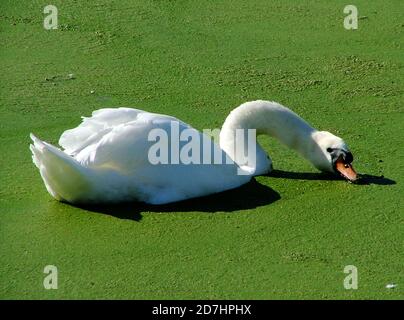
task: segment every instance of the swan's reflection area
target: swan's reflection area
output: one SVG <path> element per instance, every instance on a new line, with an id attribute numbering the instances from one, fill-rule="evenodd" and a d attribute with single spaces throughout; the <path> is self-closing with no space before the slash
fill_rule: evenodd
<path id="1" fill-rule="evenodd" d="M 245 184 L 238 188 L 207 196 L 187 200 L 164 205 L 153 205 L 137 202 L 131 202 L 118 204 L 90 205 L 76 206 L 91 212 L 105 214 L 121 219 L 128 219 L 136 221 L 140 221 L 142 217 L 141 212 L 148 212 L 164 213 L 175 212 L 204 212 L 208 213 L 223 212 L 229 212 L 252 209 L 273 203 L 281 198 L 278 192 L 267 186 L 259 183 L 253 178 L 249 183 Z M 309 172 L 293 172 L 278 170 L 274 170 L 266 176 L 270 178 L 276 178 L 306 180 L 340 180 L 342 179 L 333 174 Z M 392 185 L 397 183 L 395 181 L 381 176 L 362 174 L 359 180 L 354 184 L 363 185 L 375 184 L 380 185 Z"/>
<path id="2" fill-rule="evenodd" d="M 196 211 L 209 213 L 222 212 L 230 212 L 255 208 L 268 205 L 280 199 L 280 194 L 269 187 L 259 183 L 253 178 L 250 182 L 234 189 L 211 195 L 187 200 L 163 205 L 153 205 L 137 202 L 133 202 L 111 205 L 91 205 L 75 206 L 88 211 L 110 215 L 122 219 L 129 219 L 137 221 L 141 220 L 141 212 L 154 212 L 158 213 L 179 212 L 192 212 Z"/>

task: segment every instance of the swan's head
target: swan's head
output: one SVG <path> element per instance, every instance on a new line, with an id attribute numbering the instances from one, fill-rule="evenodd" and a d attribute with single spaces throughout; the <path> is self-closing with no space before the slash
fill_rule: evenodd
<path id="1" fill-rule="evenodd" d="M 326 131 L 318 131 L 313 134 L 313 139 L 315 142 L 315 148 L 314 146 L 312 161 L 316 168 L 322 171 L 332 172 L 342 176 L 346 179 L 352 182 L 357 179 L 357 174 L 352 166 L 353 157 L 346 143 L 340 138 Z"/>

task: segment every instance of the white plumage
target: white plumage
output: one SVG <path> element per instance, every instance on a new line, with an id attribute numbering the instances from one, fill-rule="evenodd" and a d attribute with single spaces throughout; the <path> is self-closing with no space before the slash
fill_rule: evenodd
<path id="1" fill-rule="evenodd" d="M 237 157 L 230 150 L 238 143 L 232 138 L 235 128 L 255 128 L 258 134 L 266 134 L 276 137 L 282 142 L 299 152 L 321 170 L 332 171 L 331 159 L 325 150 L 328 146 L 347 148 L 341 139 L 328 133 L 315 130 L 290 110 L 276 103 L 264 101 L 247 102 L 234 110 L 225 121 L 220 137 L 220 147 L 211 140 L 211 147 L 224 156 L 229 156 L 237 163 L 229 164 L 166 164 L 152 165 L 148 158 L 148 152 L 153 142 L 148 140 L 148 135 L 151 129 L 161 128 L 169 133 L 172 121 L 178 123 L 180 130 L 191 129 L 202 139 L 203 134 L 174 117 L 151 113 L 131 108 L 101 109 L 93 112 L 91 118 L 83 118 L 83 122 L 78 127 L 64 132 L 58 141 L 63 150 L 42 141 L 31 134 L 33 143 L 30 147 L 33 155 L 33 161 L 38 168 L 48 191 L 55 199 L 72 203 L 99 203 L 106 202 L 139 201 L 154 204 L 162 204 L 211 194 L 238 187 L 248 182 L 254 174 L 238 175 Z M 257 166 L 249 171 L 259 175 L 271 171 L 271 160 L 257 143 Z M 187 142 L 179 142 L 181 147 Z"/>
<path id="2" fill-rule="evenodd" d="M 56 199 L 74 203 L 138 201 L 154 204 L 162 204 L 205 195 L 222 191 L 237 187 L 249 181 L 250 177 L 237 175 L 237 165 L 179 164 L 174 165 L 164 164 L 154 165 L 149 162 L 148 151 L 154 142 L 148 140 L 148 135 L 151 129 L 161 128 L 169 132 L 171 121 L 178 121 L 180 130 L 189 129 L 197 131 L 175 118 L 168 116 L 155 114 L 128 108 L 119 108 L 115 109 L 103 109 L 94 111 L 91 118 L 84 118 L 82 123 L 77 128 L 65 131 L 58 142 L 65 149 L 63 151 L 31 135 L 34 143 L 31 147 L 34 162 L 40 170 L 41 175 L 50 194 Z M 212 147 L 219 149 L 217 145 L 212 142 Z M 181 141 L 180 147 L 186 143 Z"/>

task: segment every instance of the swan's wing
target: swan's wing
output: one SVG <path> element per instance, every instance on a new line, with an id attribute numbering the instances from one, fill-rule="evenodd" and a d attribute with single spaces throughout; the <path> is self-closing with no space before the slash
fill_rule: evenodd
<path id="1" fill-rule="evenodd" d="M 85 145 L 75 155 L 76 160 L 85 166 L 101 168 L 108 168 L 123 172 L 130 172 L 140 167 L 150 164 L 148 157 L 149 148 L 156 142 L 149 139 L 149 133 L 155 129 L 162 129 L 170 139 L 171 127 L 171 123 L 175 122 L 178 126 L 180 132 L 186 128 L 191 128 L 190 126 L 173 117 L 169 116 L 145 112 L 140 112 L 130 121 L 105 127 L 87 138 Z"/>
<path id="2" fill-rule="evenodd" d="M 106 134 L 112 130 L 116 126 L 136 120 L 137 116 L 142 113 L 146 113 L 145 111 L 129 108 L 103 108 L 105 109 L 100 109 L 93 112 L 91 117 L 82 117 L 82 123 L 77 127 L 73 129 L 67 130 L 62 134 L 59 140 L 59 145 L 63 147 L 65 152 L 71 155 L 75 155 L 88 146 L 97 142 Z"/>
<path id="3" fill-rule="evenodd" d="M 183 158 L 180 159 L 178 164 L 171 164 L 172 157 L 171 150 L 174 139 L 179 139 L 173 133 L 173 121 L 180 134 L 186 129 L 196 137 L 200 138 L 199 151 L 201 162 L 207 144 L 211 152 L 209 156 L 212 162 L 216 152 L 224 162 L 226 154 L 208 136 L 205 146 L 203 142 L 203 134 L 175 118 L 167 116 L 147 113 L 142 113 L 133 121 L 114 127 L 111 131 L 104 135 L 99 142 L 88 147 L 77 155 L 76 159 L 84 165 L 96 169 L 104 169 L 119 173 L 123 181 L 114 189 L 120 188 L 122 193 L 134 188 L 136 189 L 137 198 L 148 203 L 159 204 L 182 200 L 218 192 L 237 187 L 251 179 L 250 175 L 237 175 L 239 167 L 235 164 L 195 164 L 186 164 L 182 163 Z M 153 164 L 150 160 L 150 150 L 161 139 L 149 141 L 149 133 L 153 130 L 160 130 L 166 133 L 167 141 L 167 150 L 169 154 L 169 164 Z M 173 148 L 176 154 L 179 150 L 181 154 L 189 142 L 182 139 L 178 143 L 178 149 Z"/>
<path id="4" fill-rule="evenodd" d="M 151 130 L 157 130 L 161 133 L 166 133 L 167 144 L 161 144 L 166 146 L 169 153 L 169 163 L 172 159 L 171 150 L 173 139 L 179 139 L 173 132 L 173 124 L 180 135 L 185 129 L 189 129 L 193 136 L 200 137 L 200 155 L 204 153 L 203 142 L 204 135 L 186 124 L 173 117 L 137 111 L 139 112 L 131 118 L 121 117 L 120 124 L 107 116 L 102 127 L 99 120 L 91 126 L 101 125 L 91 136 L 87 134 L 86 142 L 75 150 L 79 150 L 73 157 L 82 165 L 94 169 L 102 175 L 105 172 L 113 173 L 113 177 L 105 182 L 111 193 L 122 195 L 129 194 L 136 194 L 136 199 L 150 203 L 159 204 L 177 201 L 218 192 L 237 187 L 249 180 L 250 176 L 237 176 L 238 165 L 233 164 L 227 165 L 213 164 L 153 164 L 150 160 L 150 150 L 162 138 L 155 140 L 149 139 Z M 211 151 L 210 157 L 215 158 L 215 152 L 223 159 L 225 154 L 218 145 L 208 138 L 208 144 Z M 182 149 L 190 140 L 181 140 L 175 153 Z M 118 116 L 111 110 L 103 111 L 104 115 Z"/>

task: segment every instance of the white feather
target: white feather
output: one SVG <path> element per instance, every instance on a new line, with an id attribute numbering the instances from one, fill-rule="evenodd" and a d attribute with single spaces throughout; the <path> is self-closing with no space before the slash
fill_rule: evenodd
<path id="1" fill-rule="evenodd" d="M 231 151 L 233 146 L 238 143 L 233 137 L 234 130 L 238 128 L 252 128 L 257 129 L 258 134 L 264 133 L 273 136 L 299 152 L 321 170 L 330 170 L 330 161 L 324 151 L 326 143 L 342 144 L 341 139 L 330 134 L 320 133 L 287 108 L 276 103 L 264 101 L 247 102 L 231 112 L 223 126 L 220 137 L 220 146 L 210 141 L 212 147 L 224 157 L 229 155 L 236 163 L 223 165 L 213 164 L 198 164 L 152 165 L 148 158 L 148 152 L 153 142 L 147 140 L 150 130 L 160 128 L 169 133 L 171 122 L 176 121 L 179 125 L 180 130 L 191 129 L 202 139 L 202 134 L 174 117 L 150 113 L 132 108 L 102 109 L 93 112 L 91 118 L 84 118 L 79 127 L 63 132 L 58 143 L 65 149 L 63 151 L 31 135 L 33 143 L 30 147 L 33 155 L 33 162 L 39 169 L 47 190 L 55 199 L 72 203 L 90 203 L 132 201 L 141 201 L 153 204 L 163 204 L 211 194 L 238 187 L 248 182 L 253 176 L 271 171 L 271 161 L 264 150 L 257 144 L 257 160 L 255 168 L 245 168 L 244 172 L 251 172 L 247 175 L 238 175 L 238 160 Z M 186 142 L 179 142 L 181 148 Z"/>

